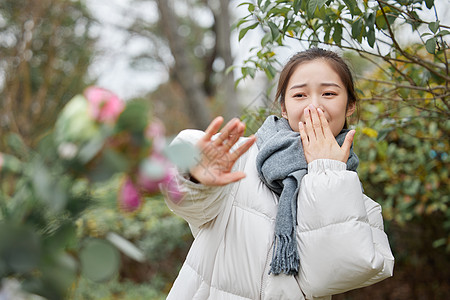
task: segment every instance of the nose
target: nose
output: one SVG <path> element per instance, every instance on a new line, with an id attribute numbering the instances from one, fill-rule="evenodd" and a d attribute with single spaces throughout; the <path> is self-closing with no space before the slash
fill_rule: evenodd
<path id="1" fill-rule="evenodd" d="M 319 108 L 321 104 L 320 98 L 321 97 L 317 95 L 313 95 L 312 97 L 311 95 L 311 103 L 314 107 Z"/>

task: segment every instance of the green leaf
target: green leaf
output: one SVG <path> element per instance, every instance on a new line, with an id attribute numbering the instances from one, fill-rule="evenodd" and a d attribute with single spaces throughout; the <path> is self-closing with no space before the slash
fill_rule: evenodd
<path id="1" fill-rule="evenodd" d="M 36 233 L 35 229 L 23 226 L 18 226 L 3 222 L 1 222 L 0 225 L 0 261 L 6 259 L 7 263 L 5 267 L 14 273 L 21 274 L 31 271 L 36 268 L 39 262 L 41 254 L 41 241 L 40 236 Z"/>
<path id="2" fill-rule="evenodd" d="M 300 9 L 302 2 L 302 0 L 294 0 L 293 5 L 293 9 L 296 14 Z"/>
<path id="3" fill-rule="evenodd" d="M 450 34 L 450 31 L 446 30 L 442 30 L 436 34 L 436 37 L 443 36 Z"/>
<path id="4" fill-rule="evenodd" d="M 447 241 L 447 239 L 445 238 L 440 238 L 442 239 L 438 239 L 434 241 L 433 242 L 432 244 L 433 248 L 438 248 L 446 245 Z"/>
<path id="5" fill-rule="evenodd" d="M 276 24 L 270 21 L 268 23 L 271 33 L 272 37 L 272 40 L 276 40 L 280 34 L 279 28 L 278 28 Z"/>
<path id="6" fill-rule="evenodd" d="M 316 10 L 315 17 L 316 17 L 326 22 L 329 18 L 329 16 L 327 14 L 325 7 L 322 6 L 321 8 L 320 6 L 318 10 Z M 316 27 L 318 25 L 317 23 Z M 317 27 L 316 28 L 317 30 Z"/>
<path id="7" fill-rule="evenodd" d="M 430 9 L 434 6 L 434 0 L 425 0 L 426 6 L 429 10 Z"/>
<path id="8" fill-rule="evenodd" d="M 378 28 L 383 29 L 387 29 L 387 27 L 388 27 L 384 16 L 382 15 L 380 15 L 376 17 L 376 24 Z"/>
<path id="9" fill-rule="evenodd" d="M 245 77 L 242 77 L 238 78 L 235 82 L 234 87 L 236 90 L 239 84 L 244 78 Z"/>
<path id="10" fill-rule="evenodd" d="M 163 179 L 163 178 L 167 172 L 166 167 L 163 163 L 162 161 L 151 160 L 149 159 L 145 159 L 140 165 L 140 171 L 144 173 L 143 174 L 150 179 L 155 180 L 159 180 Z"/>
<path id="11" fill-rule="evenodd" d="M 435 54 L 436 44 L 436 38 L 431 38 L 427 40 L 425 46 L 427 51 L 431 54 Z"/>
<path id="12" fill-rule="evenodd" d="M 129 164 L 128 159 L 131 159 L 127 155 L 115 150 L 115 149 L 106 148 L 102 153 L 101 160 L 101 166 L 110 173 L 110 176 L 118 172 L 127 172 L 129 169 L 130 162 Z"/>
<path id="13" fill-rule="evenodd" d="M 375 39 L 375 30 L 372 28 L 371 27 L 367 33 L 367 40 L 370 46 L 371 47 L 373 48 L 374 47 Z"/>
<path id="14" fill-rule="evenodd" d="M 121 236 L 112 232 L 110 232 L 109 234 L 108 232 L 106 239 L 110 242 L 118 249 L 128 256 L 129 257 L 139 262 L 144 262 L 145 260 L 145 256 L 143 252 L 132 243 Z"/>
<path id="15" fill-rule="evenodd" d="M 164 153 L 168 159 L 182 170 L 187 170 L 191 167 L 198 163 L 200 154 L 197 148 L 193 145 L 189 143 L 185 142 L 186 143 L 181 142 L 176 144 L 173 144 L 165 149 Z"/>
<path id="16" fill-rule="evenodd" d="M 8 154 L 4 154 L 0 153 L 0 160 L 3 160 L 2 165 L 0 168 L 0 175 L 2 171 L 3 172 L 19 173 L 22 172 L 23 167 L 22 163 L 19 159 L 14 156 Z"/>
<path id="17" fill-rule="evenodd" d="M 329 41 L 330 43 L 330 35 L 332 27 L 330 26 L 326 26 L 324 29 L 325 33 L 324 38 L 324 42 L 328 43 Z"/>
<path id="18" fill-rule="evenodd" d="M 7 143 L 8 145 L 14 153 L 21 155 L 19 156 L 26 155 L 27 151 L 27 147 L 24 142 L 21 136 L 15 133 L 9 133 L 6 137 Z"/>
<path id="19" fill-rule="evenodd" d="M 251 25 L 240 30 L 239 35 L 239 40 L 238 38 L 239 42 L 246 34 L 249 30 L 256 28 L 256 27 L 258 24 L 258 22 L 255 22 L 255 23 Z"/>
<path id="20" fill-rule="evenodd" d="M 270 32 L 267 32 L 263 37 L 261 40 L 261 47 L 263 47 L 268 43 L 271 41 L 272 35 Z"/>
<path id="21" fill-rule="evenodd" d="M 333 35 L 333 39 L 336 44 L 339 45 L 341 44 L 342 36 L 342 28 L 340 24 L 336 24 L 334 30 Z"/>
<path id="22" fill-rule="evenodd" d="M 120 258 L 118 250 L 105 240 L 95 239 L 89 239 L 81 250 L 80 253 L 80 258 L 82 275 L 96 282 L 100 282 L 105 281 L 113 277 L 117 272 L 119 268 Z"/>
<path id="23" fill-rule="evenodd" d="M 37 158 L 33 163 L 30 171 L 32 174 L 32 182 L 35 193 L 39 200 L 46 204 L 49 210 L 55 212 L 61 212 L 65 208 L 67 201 L 67 194 L 59 179 L 56 175 L 52 174 L 50 170 Z"/>
<path id="24" fill-rule="evenodd" d="M 88 141 L 90 139 L 98 133 L 98 127 L 95 121 L 90 117 L 89 110 L 89 106 L 87 100 L 81 95 L 77 95 L 67 103 L 61 112 L 55 124 L 55 139 L 58 144 L 65 142 L 72 142 L 76 143 Z"/>
<path id="25" fill-rule="evenodd" d="M 371 13 L 366 14 L 366 19 L 365 17 L 366 23 L 366 24 L 369 28 L 370 29 L 368 30 L 373 29 L 375 23 L 376 17 L 376 16 L 375 12 L 371 12 Z"/>
<path id="26" fill-rule="evenodd" d="M 363 22 L 361 18 L 358 18 L 352 25 L 352 36 L 355 40 L 356 39 L 360 36 L 362 28 Z"/>
<path id="27" fill-rule="evenodd" d="M 226 75 L 227 75 L 235 69 L 236 67 L 237 66 L 233 65 L 231 66 L 230 66 L 226 69 L 225 74 Z"/>
<path id="28" fill-rule="evenodd" d="M 344 0 L 344 2 L 347 6 L 349 9 L 352 16 L 357 15 L 357 5 L 356 0 Z"/>
<path id="29" fill-rule="evenodd" d="M 318 6 L 318 0 L 309 0 L 307 4 L 307 12 L 308 16 L 313 17 L 316 9 Z"/>
<path id="30" fill-rule="evenodd" d="M 244 3 L 240 3 L 240 4 L 236 6 L 239 7 L 246 5 L 253 5 L 253 3 L 249 2 L 242 2 Z"/>
<path id="31" fill-rule="evenodd" d="M 266 0 L 265 4 L 261 7 L 261 11 L 263 12 L 267 12 L 268 16 L 269 14 L 270 16 L 272 9 L 276 8 L 277 4 L 278 3 L 273 2 L 270 0 Z"/>
<path id="32" fill-rule="evenodd" d="M 46 249 L 50 249 L 53 251 L 58 251 L 66 249 L 76 243 L 77 235 L 77 228 L 75 223 L 66 222 L 60 226 L 57 230 L 50 235 L 46 237 L 44 241 Z"/>
<path id="33" fill-rule="evenodd" d="M 250 21 L 249 19 L 243 18 L 241 19 L 240 19 L 236 25 L 235 24 L 234 28 L 238 28 L 243 24 Z"/>
<path id="34" fill-rule="evenodd" d="M 96 156 L 102 149 L 104 145 L 105 141 L 104 137 L 98 136 L 91 139 L 82 147 L 81 148 L 78 154 L 79 159 L 83 164 L 88 162 Z"/>
<path id="35" fill-rule="evenodd" d="M 318 0 L 317 2 L 317 6 L 320 10 L 322 8 L 327 1 L 328 0 Z"/>
<path id="36" fill-rule="evenodd" d="M 249 66 L 248 70 L 248 74 L 249 74 L 251 78 L 254 78 L 256 73 L 256 69 L 254 68 L 250 68 Z"/>
<path id="37" fill-rule="evenodd" d="M 439 28 L 439 23 L 441 22 L 437 21 L 435 22 L 430 22 L 428 25 L 429 29 L 434 33 L 436 33 L 437 32 Z"/>
<path id="38" fill-rule="evenodd" d="M 149 119 L 149 102 L 142 100 L 134 100 L 132 101 L 128 101 L 124 110 L 120 115 L 116 125 L 118 131 L 124 130 L 125 131 L 130 131 L 134 133 L 142 133 L 148 125 Z"/>
<path id="39" fill-rule="evenodd" d="M 266 75 L 267 75 L 270 80 L 274 78 L 276 76 L 277 72 L 275 68 L 271 65 L 269 64 L 265 70 Z"/>
<path id="40" fill-rule="evenodd" d="M 241 72 L 243 77 L 246 77 L 248 75 L 248 71 L 246 70 L 249 68 L 245 67 L 241 67 Z"/>

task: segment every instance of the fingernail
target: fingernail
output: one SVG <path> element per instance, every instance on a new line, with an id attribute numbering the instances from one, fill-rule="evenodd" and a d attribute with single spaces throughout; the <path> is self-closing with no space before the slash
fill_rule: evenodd
<path id="1" fill-rule="evenodd" d="M 322 109 L 320 108 L 317 109 L 317 110 L 322 113 L 323 113 Z"/>
<path id="2" fill-rule="evenodd" d="M 315 109 L 314 105 L 310 104 L 309 107 L 311 110 L 315 110 L 316 108 Z"/>
<path id="3" fill-rule="evenodd" d="M 299 129 L 302 129 L 303 127 L 303 122 L 299 122 L 298 126 L 299 124 Z"/>
<path id="4" fill-rule="evenodd" d="M 309 115 L 309 108 L 308 107 L 304 109 L 304 113 L 306 117 L 307 116 Z"/>

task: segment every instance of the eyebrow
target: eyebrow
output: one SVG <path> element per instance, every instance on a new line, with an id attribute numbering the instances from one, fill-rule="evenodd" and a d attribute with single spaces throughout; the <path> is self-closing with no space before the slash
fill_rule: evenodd
<path id="1" fill-rule="evenodd" d="M 332 86 L 336 87 L 341 88 L 341 86 L 335 83 L 330 82 L 332 83 L 324 82 L 326 83 L 322 83 L 319 85 L 323 86 L 327 86 L 325 87 Z M 300 84 L 292 86 L 290 89 L 290 90 L 298 88 L 302 88 L 308 85 L 305 82 L 304 84 Z"/>

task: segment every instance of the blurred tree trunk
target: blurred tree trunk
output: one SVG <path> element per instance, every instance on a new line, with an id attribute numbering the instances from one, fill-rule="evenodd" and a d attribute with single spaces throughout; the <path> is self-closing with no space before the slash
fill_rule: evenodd
<path id="1" fill-rule="evenodd" d="M 220 4 L 219 9 L 213 10 L 215 18 L 217 57 L 221 57 L 223 59 L 225 67 L 224 68 L 223 80 L 219 85 L 219 89 L 218 93 L 224 104 L 225 109 L 224 114 L 226 119 L 230 119 L 239 115 L 240 111 L 239 108 L 239 104 L 236 97 L 236 92 L 234 86 L 234 82 L 233 73 L 225 74 L 226 69 L 233 65 L 233 57 L 231 51 L 230 39 L 231 33 L 230 17 L 229 4 L 230 0 L 219 0 Z"/>
<path id="2" fill-rule="evenodd" d="M 185 38 L 178 34 L 178 25 L 177 18 L 170 5 L 169 1 L 165 0 L 157 0 L 157 3 L 160 14 L 160 19 L 161 27 L 164 31 L 164 35 L 167 39 L 173 56 L 175 60 L 174 74 L 175 78 L 184 91 L 187 103 L 186 104 L 187 112 L 190 118 L 196 127 L 200 129 L 206 129 L 211 120 L 211 112 L 208 105 L 206 93 L 204 91 L 201 83 L 195 76 L 196 72 L 194 67 L 186 52 L 187 47 L 184 39 Z"/>
<path id="3" fill-rule="evenodd" d="M 133 57 L 133 65 L 144 66 L 150 61 L 165 65 L 170 75 L 169 82 L 161 85 L 158 91 L 148 96 L 156 107 L 157 115 L 163 115 L 167 116 L 179 113 L 179 107 L 184 107 L 183 114 L 187 115 L 188 123 L 177 119 L 175 123 L 171 122 L 170 126 L 180 128 L 191 126 L 201 129 L 205 129 L 212 119 L 213 114 L 223 115 L 227 120 L 240 115 L 240 106 L 235 91 L 233 73 L 225 74 L 226 69 L 234 64 L 230 41 L 231 33 L 230 0 L 173 0 L 169 1 L 155 0 L 140 0 L 141 4 L 155 5 L 159 13 L 159 18 L 157 22 L 139 16 L 138 12 L 134 12 L 137 16 L 134 23 L 126 29 L 131 35 L 137 35 L 146 39 L 153 49 L 163 49 L 167 46 L 167 51 L 147 51 Z M 167 92 L 167 86 L 171 86 L 173 90 L 165 95 L 163 91 Z M 166 58 L 169 50 L 173 60 Z M 128 15 L 134 15 L 131 7 Z M 183 10 L 177 9 L 183 6 Z M 175 96 L 175 99 L 167 99 Z"/>

